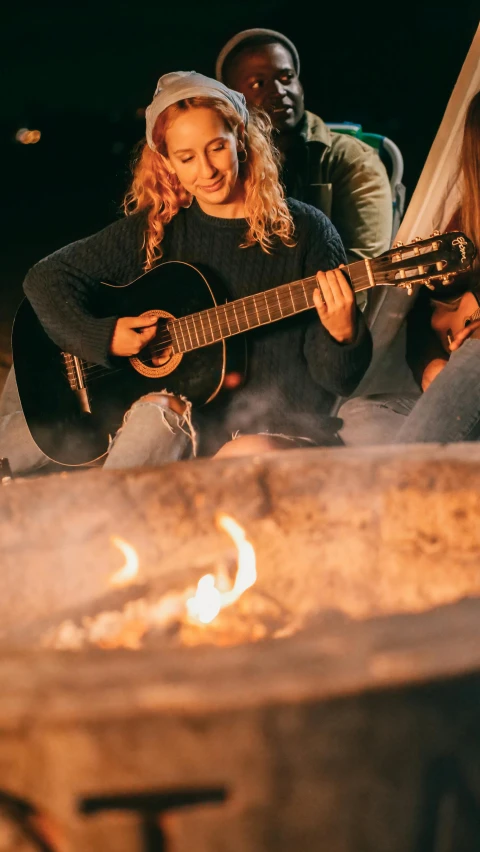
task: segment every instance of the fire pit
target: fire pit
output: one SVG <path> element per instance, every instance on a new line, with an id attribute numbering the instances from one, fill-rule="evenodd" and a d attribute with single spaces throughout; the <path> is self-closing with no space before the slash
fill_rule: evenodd
<path id="1" fill-rule="evenodd" d="M 178 464 L 159 471 L 104 472 L 98 470 L 11 482 L 0 488 L 0 563 L 2 567 L 0 685 L 0 849 L 103 850 L 169 849 L 178 852 L 328 850 L 474 850 L 480 842 L 478 758 L 480 571 L 480 453 L 474 445 L 362 450 L 303 450 L 245 459 Z M 206 624 L 189 603 L 205 575 L 226 606 Z M 129 608 L 142 627 L 98 640 L 92 630 L 108 612 L 120 617 Z M 253 555 L 258 577 L 241 580 L 242 546 Z M 61 627 L 81 631 L 77 642 L 61 642 Z M 156 606 L 162 615 L 153 628 L 148 618 Z"/>

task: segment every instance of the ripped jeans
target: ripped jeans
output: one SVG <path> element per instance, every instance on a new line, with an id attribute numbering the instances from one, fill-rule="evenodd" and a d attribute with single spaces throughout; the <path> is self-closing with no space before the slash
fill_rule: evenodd
<path id="1" fill-rule="evenodd" d="M 180 415 L 169 408 L 168 393 L 149 393 L 137 401 L 125 415 L 123 425 L 117 432 L 109 448 L 104 465 L 105 469 L 119 469 L 146 465 L 159 466 L 168 462 L 191 458 L 196 455 L 196 436 L 191 421 L 191 404 L 187 402 L 184 414 Z M 37 446 L 30 435 L 20 402 L 13 367 L 8 376 L 0 401 L 0 457 L 8 457 L 13 475 L 19 475 L 37 472 L 49 465 L 50 461 Z"/>
<path id="2" fill-rule="evenodd" d="M 191 403 L 181 397 L 186 407 L 183 415 L 178 414 L 169 407 L 167 392 L 149 394 L 137 400 L 125 415 L 123 425 L 117 432 L 109 448 L 106 460 L 104 464 L 104 469 L 118 469 L 142 466 L 160 466 L 165 463 L 195 457 L 197 452 L 196 435 L 191 420 Z"/>

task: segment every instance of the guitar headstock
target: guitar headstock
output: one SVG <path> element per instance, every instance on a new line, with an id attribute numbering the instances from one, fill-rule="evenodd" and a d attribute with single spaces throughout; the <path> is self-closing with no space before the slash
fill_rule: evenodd
<path id="1" fill-rule="evenodd" d="M 406 245 L 398 243 L 378 257 L 369 261 L 372 274 L 376 285 L 387 285 L 405 288 L 411 294 L 413 285 L 424 284 L 432 290 L 435 282 L 440 282 L 444 285 L 448 285 L 459 274 L 470 268 L 476 255 L 476 249 L 471 240 L 458 230 L 441 234 L 436 232 L 426 239 L 418 238 Z"/>

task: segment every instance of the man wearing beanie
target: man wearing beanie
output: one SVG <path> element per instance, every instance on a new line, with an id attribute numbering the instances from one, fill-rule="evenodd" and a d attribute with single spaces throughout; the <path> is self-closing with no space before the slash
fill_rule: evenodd
<path id="1" fill-rule="evenodd" d="M 280 151 L 283 165 L 282 178 L 288 196 L 296 198 L 322 210 L 332 221 L 341 237 L 349 262 L 379 255 L 390 246 L 392 227 L 392 198 L 387 172 L 376 151 L 356 138 L 331 131 L 319 116 L 305 110 L 303 90 L 299 79 L 300 61 L 296 47 L 285 35 L 272 30 L 256 28 L 243 31 L 232 37 L 220 52 L 216 62 L 216 78 L 244 95 L 248 105 L 260 107 L 268 112 L 276 131 L 276 144 Z"/>

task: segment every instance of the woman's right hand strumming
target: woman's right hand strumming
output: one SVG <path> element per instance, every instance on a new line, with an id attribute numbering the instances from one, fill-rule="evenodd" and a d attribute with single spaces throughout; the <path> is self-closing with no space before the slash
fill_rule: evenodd
<path id="1" fill-rule="evenodd" d="M 157 332 L 157 316 L 142 315 L 137 317 L 122 317 L 117 321 L 110 346 L 110 353 L 116 356 L 129 357 L 137 354 L 149 343 L 154 339 Z"/>

